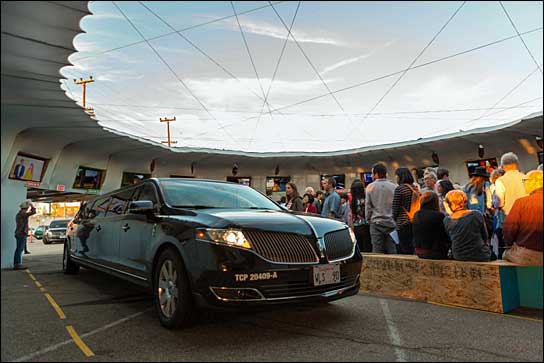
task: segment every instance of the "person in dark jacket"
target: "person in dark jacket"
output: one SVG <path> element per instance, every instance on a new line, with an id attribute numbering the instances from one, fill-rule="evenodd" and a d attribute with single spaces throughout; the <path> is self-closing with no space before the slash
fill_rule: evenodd
<path id="1" fill-rule="evenodd" d="M 396 174 L 398 187 L 395 188 L 392 207 L 393 216 L 398 233 L 399 239 L 399 254 L 414 254 L 414 248 L 412 238 L 412 222 L 409 213 L 411 209 L 412 198 L 419 193 L 413 185 L 414 181 L 412 174 L 408 168 L 398 168 L 395 173 Z"/>
<path id="2" fill-rule="evenodd" d="M 26 201 L 20 204 L 20 210 L 15 217 L 16 221 L 16 231 L 15 229 L 16 247 L 14 257 L 14 269 L 17 270 L 26 269 L 26 267 L 22 265 L 22 255 L 26 242 L 28 234 L 28 220 L 30 216 L 36 214 L 36 210 L 33 204 L 28 201 Z"/>
<path id="3" fill-rule="evenodd" d="M 451 245 L 451 241 L 445 229 L 444 222 L 445 215 L 439 211 L 439 199 L 436 193 L 431 192 L 427 192 L 422 195 L 420 201 L 421 209 L 415 214 L 412 225 L 414 246 L 416 255 L 421 258 L 432 259 L 447 259 L 448 251 Z"/>
<path id="4" fill-rule="evenodd" d="M 285 207 L 290 210 L 295 211 L 304 211 L 304 208 L 303 201 L 298 192 L 297 188 L 295 184 L 291 182 L 289 182 L 286 186 L 286 203 Z"/>
<path id="5" fill-rule="evenodd" d="M 361 252 L 372 252 L 372 248 L 370 232 L 370 227 L 365 217 L 365 186 L 362 180 L 357 179 L 352 183 L 350 192 L 352 196 L 351 207 L 354 232 Z"/>
<path id="6" fill-rule="evenodd" d="M 490 247 L 486 242 L 488 239 L 488 234 L 483 215 L 479 211 L 467 210 L 467 196 L 462 190 L 452 190 L 446 196 L 446 205 L 451 214 L 444 219 L 445 228 L 452 242 L 452 255 L 455 260 L 468 261 L 488 261 L 496 259 L 496 255 L 492 251 Z"/>

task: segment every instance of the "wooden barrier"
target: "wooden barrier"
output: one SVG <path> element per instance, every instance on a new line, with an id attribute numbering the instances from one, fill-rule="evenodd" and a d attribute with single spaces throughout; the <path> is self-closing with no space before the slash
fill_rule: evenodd
<path id="1" fill-rule="evenodd" d="M 363 264 L 361 278 L 361 290 L 388 296 L 402 297 L 416 300 L 464 307 L 502 313 L 512 310 L 520 306 L 520 297 L 518 269 L 525 271 L 531 267 L 523 267 L 506 261 L 480 262 L 471 262 L 448 260 L 433 260 L 421 259 L 413 255 L 392 255 L 364 253 L 363 258 Z M 536 290 L 540 289 L 540 306 L 530 306 L 542 309 L 542 267 L 536 267 L 533 273 L 537 276 L 535 281 L 534 275 L 529 283 L 538 284 L 538 276 L 540 276 L 540 287 L 535 286 Z M 538 297 L 533 300 L 538 302 Z M 523 281 L 528 282 L 525 277 Z"/>

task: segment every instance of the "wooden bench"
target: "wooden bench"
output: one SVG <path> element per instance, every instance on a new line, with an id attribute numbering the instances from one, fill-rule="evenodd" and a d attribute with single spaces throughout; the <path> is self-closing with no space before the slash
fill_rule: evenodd
<path id="1" fill-rule="evenodd" d="M 522 266 L 502 260 L 490 262 L 471 262 L 448 260 L 431 260 L 421 259 L 413 255 L 395 255 L 364 253 L 361 277 L 361 290 L 388 296 L 402 297 L 416 300 L 470 308 L 502 313 L 510 311 L 521 306 L 542 309 L 543 294 L 542 289 L 543 282 L 542 267 L 534 267 Z"/>

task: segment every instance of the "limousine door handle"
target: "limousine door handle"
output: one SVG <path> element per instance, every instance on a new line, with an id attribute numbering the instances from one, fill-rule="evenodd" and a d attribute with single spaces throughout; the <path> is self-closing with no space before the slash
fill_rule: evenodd
<path id="1" fill-rule="evenodd" d="M 125 224 L 122 228 L 125 232 L 129 230 L 130 228 L 131 227 L 127 224 Z"/>
<path id="2" fill-rule="evenodd" d="M 96 229 L 98 232 L 102 229 L 100 225 L 99 224 L 96 228 Z"/>

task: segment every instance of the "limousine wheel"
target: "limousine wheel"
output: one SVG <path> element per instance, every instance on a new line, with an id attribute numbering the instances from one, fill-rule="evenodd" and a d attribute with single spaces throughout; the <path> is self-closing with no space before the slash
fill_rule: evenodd
<path id="1" fill-rule="evenodd" d="M 170 247 L 162 252 L 158 260 L 154 274 L 154 301 L 162 325 L 169 329 L 185 326 L 189 324 L 193 321 L 194 313 L 193 305 L 188 280 L 183 263 L 178 253 Z"/>
<path id="2" fill-rule="evenodd" d="M 50 242 L 45 236 L 43 239 L 43 243 L 46 244 L 51 244 L 51 240 Z"/>
<path id="3" fill-rule="evenodd" d="M 76 263 L 71 260 L 69 252 L 70 248 L 70 244 L 69 240 L 66 240 L 64 244 L 63 263 L 63 272 L 66 274 L 77 274 L 79 271 L 80 266 Z"/>

